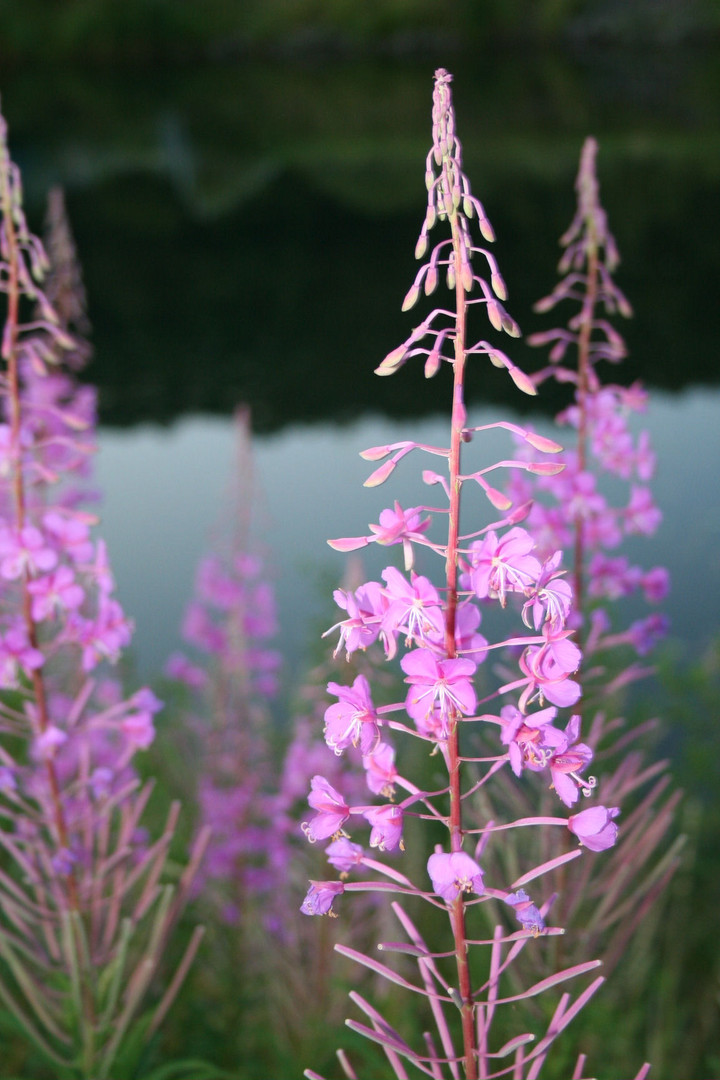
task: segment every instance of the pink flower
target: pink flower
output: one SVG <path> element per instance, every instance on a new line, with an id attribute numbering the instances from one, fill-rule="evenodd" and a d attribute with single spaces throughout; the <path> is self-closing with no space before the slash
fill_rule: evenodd
<path id="1" fill-rule="evenodd" d="M 93 545 L 89 537 L 89 528 L 87 523 L 80 518 L 64 516 L 56 511 L 51 511 L 44 515 L 43 522 L 44 526 L 58 544 L 75 562 L 86 563 L 92 559 L 93 553 Z"/>
<path id="2" fill-rule="evenodd" d="M 568 818 L 568 827 L 573 834 L 577 836 L 581 844 L 594 851 L 606 850 L 614 845 L 617 839 L 618 827 L 613 821 L 619 814 L 619 808 L 607 808 L 603 806 L 596 806 L 584 810 Z"/>
<path id="3" fill-rule="evenodd" d="M 427 869 L 435 892 L 451 905 L 462 892 L 474 892 L 481 895 L 484 891 L 483 873 L 478 864 L 467 854 L 461 851 L 453 853 L 435 853 L 428 858 Z"/>
<path id="4" fill-rule="evenodd" d="M 349 808 L 337 790 L 322 776 L 316 774 L 311 781 L 311 792 L 307 799 L 310 807 L 318 811 L 315 817 L 308 823 L 303 823 L 302 829 L 311 843 L 334 835 L 340 832 L 344 823 L 349 817 Z"/>
<path id="5" fill-rule="evenodd" d="M 34 758 L 39 761 L 46 762 L 53 759 L 58 748 L 66 742 L 68 737 L 66 733 L 54 725 L 49 725 L 46 729 L 37 736 L 34 741 L 32 750 Z"/>
<path id="6" fill-rule="evenodd" d="M 501 742 L 509 748 L 509 758 L 512 769 L 516 776 L 520 776 L 522 768 L 526 766 L 535 771 L 545 768 L 556 747 L 566 744 L 565 735 L 551 724 L 557 713 L 557 708 L 549 707 L 527 716 L 523 715 L 515 705 L 508 705 L 501 708 L 500 717 L 502 727 Z"/>
<path id="7" fill-rule="evenodd" d="M 446 722 L 460 714 L 469 715 L 475 711 L 476 697 L 472 679 L 477 665 L 469 659 L 457 658 L 441 660 L 428 648 L 414 650 L 402 657 L 401 666 L 407 677 L 404 681 L 411 685 L 405 702 L 408 715 L 415 720 L 424 721 L 435 713 L 436 707 L 440 719 Z"/>
<path id="8" fill-rule="evenodd" d="M 193 663 L 181 653 L 175 652 L 168 658 L 164 672 L 167 677 L 183 683 L 193 690 L 201 690 L 207 685 L 208 679 L 206 671 Z"/>
<path id="9" fill-rule="evenodd" d="M 329 545 L 337 550 L 346 552 L 366 546 L 373 541 L 385 546 L 403 543 L 405 568 L 409 570 L 413 563 L 412 543 L 423 539 L 423 534 L 430 526 L 430 518 L 421 519 L 421 508 L 411 508 L 405 511 L 396 500 L 393 509 L 386 509 L 381 512 L 378 525 L 370 524 L 371 536 L 338 538 L 328 541 Z"/>
<path id="10" fill-rule="evenodd" d="M 395 752 L 392 746 L 381 741 L 372 753 L 363 757 L 363 766 L 366 771 L 366 780 L 369 788 L 374 794 L 392 798 L 394 791 L 394 784 L 398 776 L 395 766 Z"/>
<path id="11" fill-rule="evenodd" d="M 650 491 L 646 488 L 633 486 L 631 490 L 631 497 L 625 513 L 625 529 L 628 534 L 639 534 L 649 536 L 653 535 L 659 525 L 662 518 L 661 512 L 654 503 Z"/>
<path id="12" fill-rule="evenodd" d="M 562 558 L 562 551 L 556 551 L 543 565 L 529 600 L 523 606 L 522 616 L 525 623 L 530 627 L 530 616 L 532 612 L 532 624 L 537 631 L 546 619 L 554 629 L 561 629 L 565 624 L 569 614 L 572 600 L 572 588 L 565 578 L 561 576 L 563 572 L 557 570 Z"/>
<path id="13" fill-rule="evenodd" d="M 341 895 L 345 889 L 341 881 L 331 881 L 323 882 L 310 880 L 310 887 L 299 911 L 307 915 L 322 915 L 326 914 L 333 915 L 332 904 L 336 896 Z"/>
<path id="14" fill-rule="evenodd" d="M 578 774 L 592 760 L 593 754 L 590 747 L 577 741 L 579 734 L 581 717 L 574 714 L 567 725 L 562 745 L 557 748 L 548 761 L 554 788 L 562 802 L 571 807 L 578 801 L 580 787 L 587 793 L 596 785 L 592 777 L 590 782 L 583 781 Z"/>
<path id="15" fill-rule="evenodd" d="M 19 673 L 28 674 L 42 665 L 44 661 L 44 655 L 38 649 L 30 645 L 25 627 L 19 624 L 10 628 L 0 642 L 0 687 L 13 688 L 17 686 Z"/>
<path id="16" fill-rule="evenodd" d="M 35 526 L 27 525 L 18 532 L 5 529 L 0 534 L 0 575 L 7 580 L 16 580 L 25 573 L 34 574 L 52 569 L 57 564 L 57 553 L 51 548 L 46 546 L 42 533 Z"/>
<path id="17" fill-rule="evenodd" d="M 646 599 L 649 603 L 659 603 L 667 597 L 670 586 L 670 579 L 668 571 L 665 567 L 657 566 L 646 572 L 643 576 L 640 583 Z"/>
<path id="18" fill-rule="evenodd" d="M 358 675 L 351 687 L 341 686 L 331 681 L 327 687 L 328 692 L 339 697 L 338 703 L 329 706 L 325 712 L 325 739 L 329 747 L 339 754 L 349 746 L 359 746 L 362 754 L 371 754 L 378 745 L 380 738 L 377 715 L 372 702 L 368 680 L 364 675 Z"/>
<path id="19" fill-rule="evenodd" d="M 404 850 L 402 839 L 403 819 L 403 812 L 401 807 L 391 804 L 387 804 L 383 806 L 366 810 L 364 816 L 372 826 L 369 843 L 371 847 L 376 847 L 383 851 L 391 851 L 398 847 Z"/>
<path id="20" fill-rule="evenodd" d="M 387 606 L 382 587 L 379 582 L 372 581 L 362 585 L 353 593 L 340 589 L 335 590 L 334 595 L 335 602 L 348 613 L 348 618 L 334 625 L 326 634 L 339 627 L 340 637 L 334 653 L 335 657 L 345 647 L 347 657 L 358 649 L 365 649 L 375 642 L 380 631 L 381 621 Z"/>
<path id="21" fill-rule="evenodd" d="M 494 531 L 489 531 L 481 541 L 475 541 L 471 547 L 470 572 L 469 576 L 471 588 L 480 599 L 489 597 L 499 599 L 501 605 L 505 606 L 507 592 L 523 593 L 536 582 L 540 572 L 540 562 L 530 553 L 534 548 L 534 542 L 528 531 L 515 526 L 499 539 Z"/>
<path id="22" fill-rule="evenodd" d="M 342 874 L 347 874 L 354 868 L 361 864 L 364 856 L 362 846 L 352 842 L 347 837 L 341 837 L 332 842 L 325 850 L 328 860 L 332 866 Z"/>
<path id="23" fill-rule="evenodd" d="M 579 667 L 582 657 L 581 650 L 568 637 L 569 631 L 554 633 L 547 622 L 542 632 L 547 642 L 541 646 L 529 646 L 520 658 L 519 665 L 524 674 L 528 676 L 528 685 L 521 698 L 521 703 L 523 707 L 537 695 L 541 701 L 545 699 L 561 707 L 570 706 L 576 703 L 581 695 L 581 686 L 567 677 Z"/>
<path id="24" fill-rule="evenodd" d="M 31 610 L 32 617 L 37 623 L 65 611 L 74 610 L 82 605 L 85 595 L 83 588 L 76 583 L 74 576 L 69 567 L 62 565 L 51 574 L 31 580 L 28 584 L 28 591 L 33 598 Z"/>
<path id="25" fill-rule="evenodd" d="M 517 919 L 525 929 L 531 930 L 535 935 L 545 929 L 545 922 L 537 906 L 532 902 L 524 889 L 520 889 L 516 892 L 508 894 L 504 899 L 506 903 L 514 908 Z"/>
<path id="26" fill-rule="evenodd" d="M 428 636 L 444 634 L 444 619 L 439 596 L 436 589 L 426 577 L 412 573 L 410 584 L 396 568 L 388 567 L 381 574 L 386 583 L 385 595 L 387 606 L 382 622 L 383 630 L 387 633 L 403 632 L 406 636 L 406 645 L 414 644 L 427 644 Z"/>

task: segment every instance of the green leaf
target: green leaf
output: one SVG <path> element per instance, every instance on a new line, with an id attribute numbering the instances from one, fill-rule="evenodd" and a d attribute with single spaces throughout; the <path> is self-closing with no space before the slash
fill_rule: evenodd
<path id="1" fill-rule="evenodd" d="M 201 1060 L 187 1059 L 163 1065 L 143 1076 L 142 1080 L 237 1080 L 237 1074 L 223 1070 Z"/>

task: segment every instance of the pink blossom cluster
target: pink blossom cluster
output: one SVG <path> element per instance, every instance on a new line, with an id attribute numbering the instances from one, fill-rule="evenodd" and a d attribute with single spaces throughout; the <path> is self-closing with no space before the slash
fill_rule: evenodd
<path id="1" fill-rule="evenodd" d="M 600 201 L 596 170 L 597 143 L 588 138 L 583 148 L 577 181 L 578 207 L 574 220 L 560 241 L 565 248 L 559 267 L 562 279 L 550 295 L 537 303 L 536 310 L 545 313 L 566 300 L 580 307 L 564 327 L 537 333 L 528 338 L 530 345 L 550 345 L 549 364 L 531 378 L 536 386 L 551 377 L 574 388 L 573 401 L 557 415 L 557 423 L 575 429 L 575 446 L 557 457 L 565 465 L 561 473 L 532 477 L 526 472 L 515 471 L 508 492 L 516 502 L 533 502 L 526 524 L 544 554 L 561 547 L 575 551 L 574 586 L 576 597 L 574 625 L 581 625 L 587 655 L 626 643 L 642 658 L 667 633 L 668 619 L 658 612 L 637 620 L 622 632 L 613 629 L 607 604 L 640 592 L 647 603 L 660 603 L 669 591 L 669 573 L 659 565 L 645 571 L 618 550 L 628 537 L 652 537 L 662 520 L 649 486 L 657 464 L 647 431 L 633 432 L 632 417 L 647 408 L 647 392 L 636 382 L 627 387 L 602 381 L 600 370 L 603 363 L 619 364 L 626 355 L 625 343 L 609 318 L 616 313 L 629 317 L 632 309 L 612 277 L 620 258 Z M 519 446 L 518 456 L 527 457 L 526 446 Z"/>
<path id="2" fill-rule="evenodd" d="M 193 597 L 186 608 L 181 633 L 190 651 L 173 653 L 166 665 L 166 675 L 184 690 L 182 706 L 197 762 L 197 797 L 200 829 L 209 828 L 211 836 L 205 860 L 196 879 L 196 889 L 213 884 L 206 892 L 217 900 L 221 915 L 227 922 L 238 922 L 244 899 L 250 895 L 267 897 L 276 884 L 268 844 L 268 820 L 275 812 L 270 780 L 269 704 L 278 691 L 279 654 L 268 644 L 277 631 L 274 590 L 265 578 L 262 558 L 246 550 L 252 543 L 236 529 L 247 504 L 247 492 L 228 500 L 237 519 L 217 534 L 212 551 L 201 559 L 197 570 Z M 240 481 L 249 473 L 250 436 L 248 412 L 237 410 L 236 429 L 241 450 Z"/>
<path id="3" fill-rule="evenodd" d="M 439 68 L 434 80 L 432 146 L 426 161 L 427 209 L 415 256 L 424 261 L 402 305 L 406 311 L 445 280 L 453 306 L 435 308 L 375 370 L 392 376 L 416 355 L 424 358 L 425 377 L 451 376 L 449 446 L 432 446 L 407 440 L 369 448 L 361 455 L 376 465 L 365 486 L 383 485 L 409 454 L 425 454 L 447 466 L 445 474 L 426 467 L 422 480 L 443 494 L 438 505 L 388 506 L 366 534 L 329 541 L 337 550 L 354 551 L 373 543 L 403 550 L 403 570 L 389 564 L 377 579 L 334 592 L 342 616 L 331 630 L 339 634 L 336 651 L 351 659 L 366 650 L 397 662 L 406 689 L 387 690 L 360 673 L 351 682 L 331 680 L 326 688 L 334 700 L 324 711 L 324 742 L 335 757 L 356 754 L 364 767 L 365 791 L 359 800 L 324 769 L 312 775 L 303 830 L 309 841 L 322 843 L 333 875 L 312 879 L 301 909 L 307 915 L 332 915 L 339 899 L 358 892 L 395 898 L 392 907 L 408 941 L 380 943 L 382 951 L 408 953 L 419 965 L 415 983 L 388 965 L 343 944 L 337 951 L 381 976 L 424 997 L 435 1028 L 417 1050 L 360 993 L 352 996 L 371 1026 L 348 1019 L 349 1027 L 381 1044 L 396 1077 L 406 1076 L 406 1060 L 430 1075 L 461 1075 L 477 1080 L 498 1068 L 488 1035 L 496 1007 L 504 1002 L 499 977 L 528 941 L 562 931 L 546 923 L 554 892 L 538 900 L 544 877 L 587 851 L 601 852 L 616 843 L 618 807 L 594 804 L 597 781 L 587 774 L 594 752 L 582 738 L 579 670 L 584 654 L 576 639 L 575 589 L 564 573 L 560 546 L 539 547 L 530 528 L 531 501 L 491 484 L 489 474 L 506 468 L 548 479 L 563 471 L 558 444 L 508 421 L 473 428 L 464 405 L 465 367 L 482 356 L 507 370 L 520 391 L 535 394 L 535 384 L 493 343 L 469 338 L 468 309 L 483 308 L 494 331 L 518 337 L 520 329 L 505 308 L 506 287 L 488 247 L 493 231 L 463 172 L 448 71 Z M 589 809 L 561 816 L 538 813 L 513 820 L 497 820 L 488 812 L 489 800 L 503 773 L 506 788 L 518 778 L 533 792 L 537 775 L 567 809 L 575 809 L 581 794 L 593 802 Z M 506 880 L 511 859 L 496 858 L 508 830 L 529 827 L 555 830 L 561 851 Z M 476 469 L 464 462 L 490 428 L 510 430 L 522 444 L 520 455 Z M 526 1054 L 527 1035 L 517 1036 L 512 1069 L 518 1075 L 538 1075 L 548 1047 L 559 1032 L 569 998 L 566 994 L 545 1036 Z M 446 913 L 449 942 L 428 941 L 397 898 L 420 900 Z M 524 620 L 526 628 L 494 642 L 482 630 L 482 610 L 491 603 Z M 481 940 L 475 908 L 496 899 L 521 927 L 508 932 L 499 916 L 492 941 Z M 491 945 L 487 981 L 477 986 L 469 958 L 471 947 Z M 527 991 L 528 995 L 594 969 L 594 962 L 572 965 Z M 411 741 L 428 751 L 433 768 L 417 769 L 417 754 L 407 753 Z M 489 522 L 468 502 L 479 490 L 492 508 Z M 430 231 L 440 222 L 450 234 L 428 253 Z M 453 976 L 437 971 L 435 957 L 455 958 Z M 424 567 L 440 557 L 444 572 L 435 582 Z M 580 1009 L 600 984 L 595 979 L 569 1011 Z M 487 269 L 485 277 L 472 267 L 477 256 Z M 524 888 L 532 880 L 535 899 Z M 575 710 L 560 720 L 560 709 Z M 402 858 L 412 844 L 413 858 Z"/>
<path id="4" fill-rule="evenodd" d="M 337 648 L 349 656 L 380 641 L 388 660 L 402 650 L 400 663 L 408 689 L 404 701 L 375 706 L 368 678 L 359 674 L 350 686 L 328 682 L 328 692 L 339 700 L 324 711 L 325 744 L 337 755 L 353 748 L 359 752 L 369 792 L 386 800 L 381 804 L 350 805 L 323 773 L 313 777 L 308 804 L 315 813 L 302 827 L 310 841 L 332 840 L 328 858 L 334 866 L 337 841 L 346 838 L 350 820 L 360 818 L 370 827 L 368 846 L 383 851 L 403 850 L 403 817 L 430 797 L 398 774 L 391 732 L 402 732 L 423 739 L 445 755 L 450 727 L 461 718 L 463 723 L 478 721 L 498 725 L 501 750 L 495 761 L 507 760 L 518 777 L 523 769 L 544 773 L 561 800 L 570 807 L 595 788 L 595 780 L 581 776 L 592 760 L 592 750 L 579 740 L 580 716 L 572 716 L 563 730 L 553 725 L 559 708 L 577 704 L 582 690 L 573 677 L 583 657 L 566 624 L 571 611 L 572 591 L 560 567 L 560 551 L 541 562 L 530 533 L 515 525 L 499 536 L 494 528 L 469 543 L 462 560 L 464 589 L 457 607 L 453 656 L 448 655 L 445 639 L 446 606 L 440 591 L 424 576 L 387 566 L 379 581 L 366 582 L 353 590 L 336 589 L 335 602 L 348 615 L 332 628 L 340 633 Z M 520 677 L 503 687 L 503 692 L 520 691 L 516 704 L 503 705 L 498 715 L 478 711 L 474 676 L 491 647 L 480 631 L 481 603 L 493 599 L 504 605 L 513 594 L 520 599 L 524 612 L 531 612 L 537 635 L 511 639 L 515 647 L 523 646 L 518 659 Z M 404 511 L 397 504 L 380 517 L 386 522 L 412 519 L 418 511 Z M 584 842 L 593 836 L 568 820 L 568 826 Z M 431 546 L 417 531 L 412 544 Z M 409 793 L 397 803 L 393 801 L 397 788 Z M 355 844 L 353 868 L 363 861 Z M 407 540 L 407 534 L 396 528 L 397 543 Z M 313 899 L 302 910 L 315 914 Z M 604 835 L 615 839 L 615 827 Z M 310 888 L 314 898 L 318 882 Z"/>
<path id="5" fill-rule="evenodd" d="M 0 730 L 21 740 L 0 748 L 3 774 L 2 793 L 17 828 L 47 848 L 49 863 L 66 876 L 89 862 L 93 830 L 91 825 L 120 794 L 138 787 L 131 757 L 152 742 L 159 702 L 147 687 L 126 699 L 102 665 L 116 663 L 132 636 L 132 624 L 119 605 L 105 542 L 92 533 L 97 517 L 85 507 L 96 498 L 88 485 L 95 446 L 96 394 L 92 387 L 80 384 L 74 374 L 90 355 L 86 344 L 72 331 L 79 316 L 63 285 L 74 257 L 57 193 L 51 203 L 51 246 L 58 262 L 50 269 L 41 242 L 29 232 L 19 206 L 12 235 L 5 219 L 0 234 L 0 288 L 9 295 L 14 280 L 34 305 L 35 313 L 26 322 L 6 323 L 3 352 L 8 368 L 0 386 L 2 401 L 0 435 L 0 689 L 15 692 L 0 705 Z M 49 268 L 48 289 L 59 306 L 55 309 L 35 279 Z M 5 168 L 12 189 L 15 174 L 6 161 Z M 58 312 L 74 319 L 71 327 Z"/>

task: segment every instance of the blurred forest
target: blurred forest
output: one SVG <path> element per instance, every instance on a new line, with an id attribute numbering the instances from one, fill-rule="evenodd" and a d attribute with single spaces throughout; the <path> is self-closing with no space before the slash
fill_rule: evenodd
<path id="1" fill-rule="evenodd" d="M 399 52 L 411 52 L 442 41 L 447 48 L 551 43 L 662 44 L 695 41 L 706 42 L 720 34 L 720 5 L 714 0 L 361 0 L 170 0 L 26 0 L 0 0 L 0 65 L 18 63 L 31 58 L 42 61 L 65 60 L 71 57 L 91 62 L 229 55 L 249 51 L 363 50 L 380 47 Z"/>

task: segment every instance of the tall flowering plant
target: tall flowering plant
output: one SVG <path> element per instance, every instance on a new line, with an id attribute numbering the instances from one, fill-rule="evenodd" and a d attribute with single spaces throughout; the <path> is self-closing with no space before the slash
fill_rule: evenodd
<path id="1" fill-rule="evenodd" d="M 534 384 L 497 344 L 471 334 L 471 318 L 484 309 L 493 330 L 517 338 L 520 329 L 505 308 L 506 288 L 488 244 L 494 239 L 492 228 L 463 171 L 451 94 L 451 76 L 443 69 L 436 71 L 433 98 L 433 144 L 426 161 L 427 211 L 415 252 L 424 261 L 402 307 L 407 310 L 445 279 L 453 301 L 448 307 L 435 307 L 376 370 L 390 376 L 415 357 L 423 357 L 427 378 L 448 366 L 452 375 L 450 438 L 446 448 L 407 441 L 367 449 L 361 456 L 379 464 L 365 484 L 384 484 L 403 457 L 418 452 L 445 463 L 446 474 L 424 469 L 423 481 L 445 495 L 440 506 L 388 507 L 367 535 L 329 542 L 345 552 L 373 544 L 403 547 L 404 571 L 390 564 L 377 580 L 334 594 L 341 611 L 338 651 L 381 648 L 388 660 L 398 660 L 407 688 L 404 700 L 377 705 L 370 680 L 360 674 L 350 685 L 328 683 L 333 703 L 325 711 L 325 742 L 336 755 L 355 754 L 363 765 L 369 793 L 356 804 L 319 772 L 312 779 L 305 833 L 311 842 L 323 842 L 334 877 L 312 882 L 301 909 L 308 915 L 332 914 L 349 893 L 369 891 L 390 898 L 405 940 L 380 942 L 382 954 L 413 958 L 414 972 L 341 945 L 337 951 L 425 1001 L 427 1029 L 422 1045 L 413 1045 L 363 995 L 351 994 L 367 1021 L 348 1020 L 348 1025 L 382 1047 L 397 1077 L 406 1077 L 406 1064 L 432 1077 L 538 1076 L 552 1042 L 602 984 L 594 961 L 572 964 L 529 986 L 510 983 L 512 963 L 527 949 L 544 950 L 561 929 L 547 923 L 554 897 L 544 885 L 547 874 L 573 860 L 607 850 L 616 843 L 618 808 L 596 802 L 596 781 L 587 773 L 593 754 L 582 738 L 579 714 L 561 715 L 578 703 L 582 692 L 576 673 L 583 658 L 571 628 L 572 588 L 563 573 L 559 550 L 542 559 L 523 524 L 531 505 L 517 505 L 488 479 L 495 470 L 509 468 L 549 477 L 563 467 L 531 456 L 559 453 L 556 442 L 504 421 L 476 428 L 469 423 L 464 402 L 466 371 L 483 357 L 506 370 L 521 391 L 534 394 Z M 522 779 L 537 772 L 555 789 L 559 812 L 497 822 L 476 810 L 485 786 L 502 784 L 509 770 Z M 537 862 L 530 859 L 508 879 L 498 880 L 485 871 L 486 857 L 514 829 L 558 830 L 566 839 L 560 854 Z M 545 1030 L 498 1039 L 493 1025 L 502 1009 L 575 979 L 583 986 L 574 1000 L 563 991 Z M 477 468 L 465 463 L 467 445 L 497 426 L 512 432 L 529 448 L 528 454 Z M 517 600 L 532 632 L 519 628 L 500 642 L 489 642 L 481 632 L 481 605 L 491 601 L 512 611 Z M 443 767 L 443 779 L 431 788 L 405 774 L 400 749 L 419 742 Z M 443 913 L 449 941 L 430 944 L 405 904 Z M 512 646 L 518 666 L 493 689 L 480 683 L 490 656 Z M 461 524 L 461 497 L 479 489 L 490 505 L 491 520 L 483 525 L 476 506 Z M 406 844 L 423 847 L 421 878 L 401 865 Z M 419 562 L 439 557 L 445 572 L 437 585 Z M 439 223 L 450 233 L 429 251 L 429 233 Z M 356 1075 L 343 1053 L 345 1075 Z M 580 811 L 581 795 L 591 801 Z M 582 1074 L 582 1057 L 573 1076 Z"/>
<path id="2" fill-rule="evenodd" d="M 574 867 L 559 905 L 565 920 L 579 919 L 594 949 L 601 949 L 606 970 L 615 966 L 675 870 L 682 840 L 666 841 L 680 793 L 671 790 L 665 762 L 647 763 L 641 746 L 655 722 L 630 727 L 610 710 L 620 690 L 651 672 L 644 660 L 667 629 L 667 617 L 656 611 L 622 627 L 622 601 L 636 593 L 655 606 L 665 598 L 669 585 L 668 571 L 659 565 L 645 570 L 623 554 L 623 545 L 633 537 L 652 537 L 662 518 L 649 487 L 656 463 L 648 432 L 633 433 L 632 415 L 645 409 L 648 395 L 637 382 L 627 388 L 607 380 L 604 373 L 622 362 L 628 350 L 613 321 L 631 315 L 630 304 L 613 279 L 620 257 L 601 202 L 596 167 L 597 143 L 589 137 L 583 145 L 576 183 L 577 210 L 561 241 L 560 281 L 550 294 L 535 305 L 541 314 L 562 306 L 571 310 L 565 326 L 539 332 L 527 339 L 532 346 L 549 346 L 549 363 L 531 377 L 536 387 L 551 377 L 572 391 L 572 401 L 555 419 L 569 430 L 567 447 L 557 457 L 566 466 L 558 475 L 533 477 L 515 470 L 507 490 L 516 502 L 533 502 L 525 524 L 543 558 L 562 546 L 570 552 L 569 569 L 574 597 L 571 621 L 583 646 L 585 662 L 577 677 L 583 692 L 575 710 L 589 718 L 587 741 L 603 763 L 605 788 L 614 801 L 638 803 L 611 858 L 602 866 Z M 519 456 L 528 456 L 524 446 L 519 445 Z"/>
<path id="3" fill-rule="evenodd" d="M 58 192 L 51 199 L 50 264 L 40 241 L 28 229 L 22 207 L 20 174 L 7 153 L 5 122 L 0 117 L 0 287 L 6 302 L 2 347 L 0 446 L 0 957 L 0 1002 L 14 1022 L 61 1080 L 133 1076 L 147 1038 L 157 1028 L 175 996 L 200 941 L 201 931 L 194 933 L 177 972 L 152 1009 L 145 1006 L 172 926 L 182 906 L 204 845 L 201 840 L 178 884 L 161 881 L 179 807 L 173 806 L 162 834 L 153 840 L 141 824 L 153 784 L 140 782 L 133 756 L 154 739 L 154 717 L 162 705 L 147 687 L 124 699 L 118 683 L 106 671 L 130 640 L 132 627 L 114 595 L 114 583 L 104 542 L 91 534 L 96 517 L 83 507 L 94 439 L 95 395 L 73 377 L 90 352 L 81 336 L 84 314 L 80 279 Z"/>

